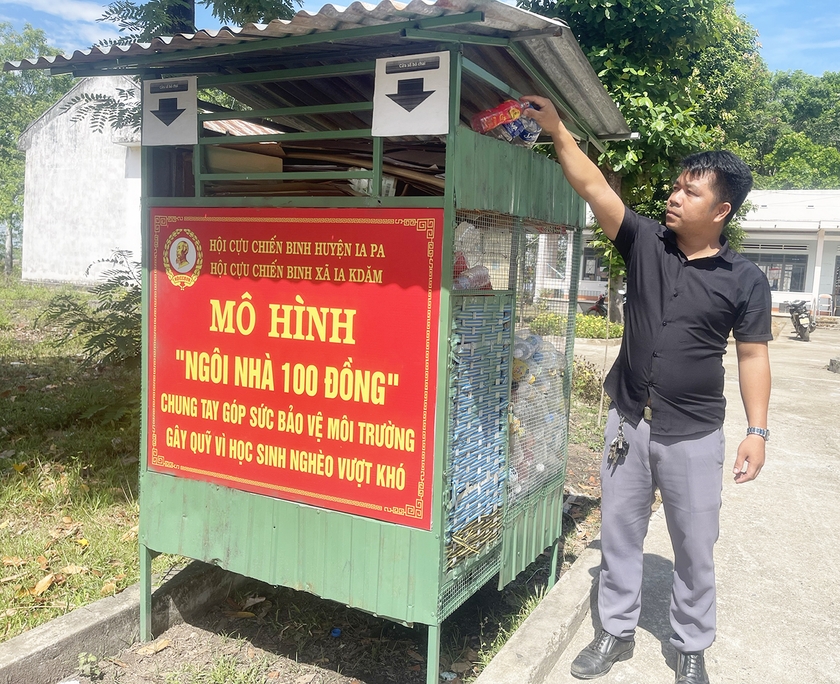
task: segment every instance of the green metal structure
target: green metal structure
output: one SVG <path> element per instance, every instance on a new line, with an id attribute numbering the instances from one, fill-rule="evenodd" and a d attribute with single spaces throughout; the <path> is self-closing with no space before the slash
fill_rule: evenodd
<path id="1" fill-rule="evenodd" d="M 151 560 L 157 553 L 173 553 L 208 562 L 267 583 L 295 588 L 406 624 L 428 625 L 427 684 L 437 683 L 441 622 L 493 576 L 501 589 L 548 547 L 553 546 L 552 579 L 556 574 L 562 507 L 576 296 L 585 208 L 553 160 L 535 151 L 473 132 L 466 124 L 473 113 L 529 91 L 551 97 L 581 141 L 601 148 L 603 140 L 626 136 L 629 131 L 563 25 L 496 2 L 461 2 L 439 7 L 415 2 L 398 12 L 392 4 L 333 30 L 313 29 L 306 16 L 274 27 L 274 33 L 255 27 L 217 35 L 198 34 L 121 51 L 94 51 L 62 61 L 19 63 L 6 68 L 44 68 L 81 75 L 132 74 L 144 79 L 197 74 L 199 88 L 221 89 L 252 108 L 242 111 L 203 108 L 197 146 L 143 147 L 144 315 L 149 313 L 149 219 L 151 207 L 392 207 L 444 209 L 433 486 L 432 527 L 426 531 L 151 471 L 143 453 L 140 480 L 141 639 L 151 639 Z M 449 135 L 395 140 L 370 135 L 375 59 L 444 50 L 450 53 Z M 552 425 L 539 435 L 553 445 L 549 470 L 514 473 L 515 431 L 524 432 L 515 409 L 517 386 L 533 382 L 533 376 L 515 379 L 517 331 L 536 332 L 536 321 L 550 322 L 540 330 L 558 352 L 555 375 L 542 377 Z M 211 170 L 210 155 L 221 145 L 245 150 L 266 143 L 306 150 L 313 167 L 330 158 L 324 169 L 262 172 Z M 482 256 L 491 262 L 492 291 L 455 290 L 453 273 L 459 226 L 472 229 Z M 462 514 L 474 483 L 460 484 L 475 454 L 474 415 L 484 427 L 481 446 L 496 471 L 481 481 L 494 484 L 494 501 L 478 516 Z M 393 174 L 396 149 L 427 156 L 436 170 L 415 183 L 402 175 L 402 194 L 385 193 L 383 180 Z M 243 119 L 268 128 L 266 133 L 222 135 L 207 129 L 211 122 L 231 125 Z M 315 184 L 337 185 L 366 181 L 367 194 L 319 194 Z M 566 291 L 544 290 L 546 268 L 563 270 Z M 570 55 L 565 72 L 550 57 L 562 42 Z M 144 325 L 144 359 L 153 354 Z M 142 445 L 148 445 L 148 421 L 144 411 Z"/>

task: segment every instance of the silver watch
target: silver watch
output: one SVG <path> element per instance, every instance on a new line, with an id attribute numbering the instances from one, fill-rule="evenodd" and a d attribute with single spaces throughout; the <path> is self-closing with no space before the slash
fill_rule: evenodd
<path id="1" fill-rule="evenodd" d="M 758 435 L 764 438 L 765 441 L 769 441 L 770 435 L 769 429 L 762 428 L 758 427 L 748 427 L 746 433 L 747 435 L 754 434 Z"/>

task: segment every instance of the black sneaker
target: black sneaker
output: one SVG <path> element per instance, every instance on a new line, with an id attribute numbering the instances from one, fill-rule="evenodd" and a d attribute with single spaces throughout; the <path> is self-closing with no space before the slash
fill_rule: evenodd
<path id="1" fill-rule="evenodd" d="M 675 684 L 709 684 L 709 679 L 706 671 L 703 652 L 693 653 L 683 653 L 678 651 Z"/>
<path id="2" fill-rule="evenodd" d="M 594 640 L 580 652 L 571 665 L 571 674 L 575 677 L 581 679 L 593 679 L 606 674 L 615 662 L 627 660 L 632 657 L 635 643 L 633 639 L 627 640 L 618 639 L 604 630 L 601 630 Z"/>

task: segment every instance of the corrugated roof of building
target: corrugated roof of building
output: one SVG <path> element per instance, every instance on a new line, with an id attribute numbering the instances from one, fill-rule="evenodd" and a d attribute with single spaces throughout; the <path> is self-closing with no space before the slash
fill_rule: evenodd
<path id="1" fill-rule="evenodd" d="M 815 190 L 754 190 L 747 196 L 747 201 L 751 203 L 752 207 L 741 222 L 741 226 L 748 230 L 814 230 L 822 229 L 836 231 L 840 228 L 840 190 Z"/>
<path id="2" fill-rule="evenodd" d="M 601 139 L 629 135 L 629 127 L 590 65 L 566 23 L 548 18 L 493 0 L 413 0 L 407 4 L 385 0 L 377 5 L 356 2 L 345 8 L 327 4 L 314 14 L 301 10 L 290 20 L 274 20 L 267 24 L 257 24 L 157 38 L 148 43 L 119 46 L 95 47 L 66 56 L 47 56 L 6 63 L 3 70 L 42 69 L 86 75 L 127 72 L 145 64 L 154 69 L 188 69 L 195 73 L 227 74 L 287 66 L 308 66 L 371 59 L 390 47 L 395 54 L 421 53 L 439 46 L 440 41 L 406 38 L 398 33 L 367 35 L 361 29 L 405 22 L 414 22 L 482 11 L 484 21 L 436 27 L 434 33 L 509 39 L 519 46 L 531 62 L 529 67 L 503 46 L 464 44 L 464 56 L 523 93 L 534 92 L 549 95 L 539 80 L 544 79 L 569 103 L 577 120 Z M 213 55 L 213 48 L 264 41 L 267 50 L 257 47 L 246 53 Z M 463 90 L 465 98 L 474 102 L 476 110 L 483 108 L 487 87 L 483 81 Z M 262 90 L 252 106 L 265 106 L 272 100 L 284 103 L 307 98 L 291 98 L 289 92 L 275 92 L 272 99 Z M 285 38 L 333 33 L 328 42 L 282 45 Z M 334 84 L 326 83 L 309 104 L 329 102 Z M 368 95 L 365 83 L 352 83 L 353 76 L 345 76 L 340 79 L 350 83 L 351 89 Z M 342 32 L 355 30 L 352 35 L 341 36 Z M 244 93 L 237 87 L 237 98 Z"/>

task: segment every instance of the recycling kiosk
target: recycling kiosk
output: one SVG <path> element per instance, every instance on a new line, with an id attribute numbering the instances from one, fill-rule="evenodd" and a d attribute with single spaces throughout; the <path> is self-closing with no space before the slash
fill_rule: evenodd
<path id="1" fill-rule="evenodd" d="M 550 97 L 581 144 L 603 149 L 603 141 L 630 133 L 565 24 L 494 1 L 454 0 L 430 4 L 416 0 L 408 5 L 355 3 L 342 12 L 327 4 L 316 16 L 300 11 L 293 20 L 187 35 L 21 63 L 17 68 L 44 68 L 81 75 L 130 74 L 143 82 L 142 160 L 144 380 L 140 495 L 141 637 L 150 638 L 151 558 L 162 551 L 199 559 L 268 583 L 303 590 L 395 621 L 429 625 L 428 683 L 438 682 L 439 628 L 444 619 L 493 576 L 502 588 L 552 544 L 554 578 L 561 527 L 574 325 L 585 207 L 553 160 L 536 150 L 472 131 L 468 121 L 478 112 L 531 92 Z"/>

